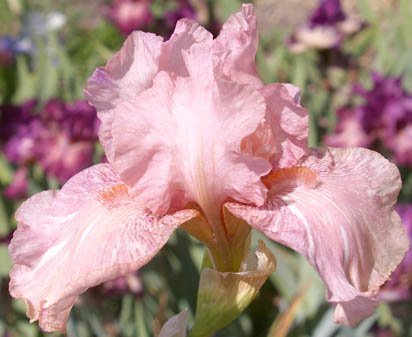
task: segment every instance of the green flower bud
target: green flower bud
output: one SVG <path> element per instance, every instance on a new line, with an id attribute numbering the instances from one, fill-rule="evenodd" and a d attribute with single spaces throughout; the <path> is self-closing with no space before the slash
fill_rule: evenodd
<path id="1" fill-rule="evenodd" d="M 200 279 L 195 319 L 193 327 L 189 335 L 191 337 L 207 337 L 228 324 L 239 316 L 255 297 L 262 286 L 269 276 L 275 269 L 276 263 L 273 255 L 268 248 L 264 245 L 263 241 L 259 241 L 259 245 L 255 252 L 249 255 L 242 263 L 239 272 L 220 272 L 214 269 L 206 268 L 202 271 Z"/>

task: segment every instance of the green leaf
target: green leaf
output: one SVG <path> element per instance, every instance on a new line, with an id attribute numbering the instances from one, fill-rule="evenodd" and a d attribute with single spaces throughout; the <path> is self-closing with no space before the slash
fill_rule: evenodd
<path id="1" fill-rule="evenodd" d="M 150 337 L 150 333 L 145 323 L 144 314 L 144 310 L 142 301 L 136 301 L 135 304 L 135 318 L 136 336 L 143 337 Z"/>
<path id="2" fill-rule="evenodd" d="M 118 323 L 120 331 L 122 336 L 129 337 L 133 337 L 134 331 L 133 323 L 134 297 L 129 294 L 123 296 L 121 303 L 121 309 L 119 317 L 119 323 Z"/>
<path id="3" fill-rule="evenodd" d="M 25 101 L 31 98 L 35 97 L 36 87 L 36 79 L 35 75 L 30 72 L 28 65 L 28 59 L 24 56 L 21 55 L 16 57 L 17 75 L 17 87 L 15 92 L 13 96 L 13 103 L 17 104 Z"/>
<path id="4" fill-rule="evenodd" d="M 0 197 L 0 235 L 3 236 L 8 235 L 11 229 L 11 225 L 9 216 L 7 210 L 5 200 L 1 195 Z"/>
<path id="5" fill-rule="evenodd" d="M 32 324 L 31 324 L 27 321 L 18 321 L 16 325 L 16 329 L 19 333 L 19 336 L 32 337 L 36 337 L 37 335 L 38 329 L 36 325 Z"/>
<path id="6" fill-rule="evenodd" d="M 321 318 L 319 322 L 312 333 L 312 337 L 327 337 L 334 336 L 334 333 L 339 329 L 339 325 L 335 324 L 333 320 L 334 308 L 332 307 L 331 306 Z"/>
<path id="7" fill-rule="evenodd" d="M 4 155 L 0 154 L 0 184 L 5 185 L 7 185 L 11 183 L 13 176 L 13 172 L 12 168 L 10 164 L 6 159 Z"/>
<path id="8" fill-rule="evenodd" d="M 226 0 L 224 1 L 217 1 L 213 2 L 215 7 L 214 12 L 220 22 L 225 22 L 229 17 L 232 14 L 239 11 L 241 7 L 241 1 L 239 0 Z"/>
<path id="9" fill-rule="evenodd" d="M 295 85 L 300 88 L 305 88 L 308 75 L 307 70 L 307 63 L 306 54 L 304 55 L 299 55 L 294 58 L 293 68 L 292 69 L 291 82 Z"/>
<path id="10" fill-rule="evenodd" d="M 358 6 L 357 6 L 362 17 L 363 18 L 368 21 L 371 22 L 377 21 L 376 20 L 377 18 L 372 7 L 371 6 L 371 1 L 369 0 L 358 0 L 357 3 Z"/>
<path id="11" fill-rule="evenodd" d="M 0 262 L 1 260 L 0 267 L 0 278 L 7 277 L 11 268 L 11 261 L 9 253 L 7 247 L 7 245 L 3 244 L 1 244 L 0 247 Z"/>
<path id="12" fill-rule="evenodd" d="M 58 42 L 57 38 L 54 34 L 50 34 L 47 44 L 43 41 L 39 40 L 36 44 L 38 51 L 35 64 L 36 70 L 36 96 L 41 100 L 39 101 L 44 102 L 50 98 L 57 96 L 60 91 L 58 80 L 58 73 L 59 61 L 57 56 Z"/>

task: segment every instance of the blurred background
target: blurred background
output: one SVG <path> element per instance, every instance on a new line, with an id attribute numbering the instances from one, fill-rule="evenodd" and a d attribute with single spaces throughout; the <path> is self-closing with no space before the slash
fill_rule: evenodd
<path id="1" fill-rule="evenodd" d="M 97 141 L 98 121 L 94 110 L 84 99 L 82 91 L 89 76 L 96 67 L 104 64 L 121 46 L 127 35 L 135 29 L 154 32 L 168 39 L 178 19 L 185 17 L 198 20 L 216 35 L 229 14 L 239 10 L 241 1 L 183 0 L 0 0 L 0 337 L 29 337 L 44 336 L 36 324 L 30 324 L 25 314 L 25 306 L 8 295 L 8 274 L 11 263 L 6 249 L 16 224 L 13 218 L 14 211 L 25 198 L 41 190 L 58 188 L 75 173 L 93 164 L 105 160 L 103 151 Z M 310 145 L 351 146 L 367 147 L 380 152 L 399 166 L 404 183 L 397 208 L 412 238 L 412 0 L 256 0 L 254 4 L 259 22 L 260 41 L 257 57 L 258 68 L 265 82 L 291 82 L 302 89 L 303 104 L 310 111 Z M 240 318 L 215 335 L 222 337 L 342 336 L 375 337 L 412 336 L 412 254 L 411 250 L 381 292 L 381 303 L 376 314 L 353 328 L 334 325 L 332 317 L 333 309 L 325 301 L 325 291 L 317 276 L 302 257 L 275 243 L 265 240 L 278 259 L 278 268 L 265 285 L 256 299 Z M 159 255 L 139 272 L 104 284 L 89 291 L 81 297 L 70 317 L 67 336 L 126 337 L 153 337 L 167 318 L 185 308 L 194 313 L 203 246 L 178 230 Z M 261 237 L 254 233 L 255 240 Z"/>

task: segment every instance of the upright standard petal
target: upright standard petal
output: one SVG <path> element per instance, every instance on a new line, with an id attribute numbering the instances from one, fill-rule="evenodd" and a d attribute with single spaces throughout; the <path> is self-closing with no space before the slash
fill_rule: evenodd
<path id="1" fill-rule="evenodd" d="M 265 86 L 258 90 L 264 96 L 266 104 L 266 110 L 265 117 L 261 122 L 259 126 L 254 133 L 242 140 L 242 147 L 245 152 L 266 158 L 277 168 L 292 166 L 299 162 L 300 158 L 307 152 L 308 132 L 308 115 L 307 110 L 300 105 L 300 94 L 299 89 L 289 84 L 282 84 L 278 83 Z"/>
<path id="2" fill-rule="evenodd" d="M 133 98 L 143 90 L 150 86 L 153 78 L 158 71 L 159 67 L 159 61 L 163 39 L 155 34 L 136 31 L 131 34 L 126 40 L 121 50 L 113 56 L 106 66 L 97 68 L 90 78 L 85 89 L 85 93 L 90 103 L 97 108 L 98 112 L 112 109 L 121 101 L 129 98 Z"/>
<path id="3" fill-rule="evenodd" d="M 225 22 L 219 35 L 214 42 L 214 52 L 219 59 L 224 59 L 223 66 L 223 73 L 230 78 L 240 82 L 254 85 L 258 87 L 262 86 L 263 84 L 257 73 L 255 59 L 258 41 L 257 22 L 252 4 L 243 4 L 240 12 L 234 14 Z"/>
<path id="4" fill-rule="evenodd" d="M 207 43 L 213 40 L 213 35 L 196 22 L 188 19 L 180 19 L 177 23 L 174 31 L 170 39 L 163 44 L 162 53 L 160 61 L 160 69 L 178 76 L 188 76 L 188 71 L 183 56 L 184 52 L 187 52 L 194 44 L 203 43 Z"/>
<path id="5" fill-rule="evenodd" d="M 322 152 L 313 152 L 300 162 L 300 166 L 275 170 L 265 180 L 270 189 L 268 203 L 263 207 L 257 208 L 230 203 L 227 208 L 235 215 L 243 219 L 272 239 L 288 246 L 303 254 L 318 271 L 326 285 L 328 300 L 337 304 L 335 315 L 335 321 L 352 325 L 373 313 L 377 303 L 376 298 L 379 288 L 388 278 L 391 273 L 400 262 L 408 247 L 408 240 L 398 215 L 393 209 L 401 184 L 399 173 L 396 167 L 377 153 L 362 148 L 332 149 Z"/>
<path id="6" fill-rule="evenodd" d="M 212 63 L 212 41 L 195 44 L 187 51 L 183 52 L 184 60 L 189 77 L 175 76 L 164 71 L 157 75 L 151 88 L 141 93 L 135 100 L 123 103 L 115 109 L 112 134 L 115 147 L 113 164 L 123 180 L 130 186 L 133 194 L 143 199 L 154 212 L 164 212 L 171 208 L 180 208 L 190 201 L 196 202 L 208 216 L 219 211 L 220 206 L 224 200 L 231 198 L 240 202 L 264 204 L 266 189 L 260 180 L 261 176 L 267 174 L 270 169 L 269 162 L 263 158 L 243 153 L 241 147 L 242 139 L 253 132 L 264 117 L 265 111 L 265 103 L 263 97 L 254 87 L 227 80 L 221 77 L 220 68 Z"/>
<path id="7" fill-rule="evenodd" d="M 151 33 L 146 33 L 138 31 L 131 34 L 126 40 L 121 50 L 113 56 L 106 66 L 97 68 L 89 79 L 84 92 L 91 105 L 95 107 L 97 111 L 99 119 L 102 121 L 99 132 L 99 137 L 106 153 L 107 158 L 111 161 L 112 155 L 112 144 L 111 129 L 112 117 L 111 110 L 123 101 L 134 97 L 151 85 L 153 78 L 159 70 L 159 62 L 162 46 L 162 38 Z"/>
<path id="8" fill-rule="evenodd" d="M 18 226 L 9 248 L 14 265 L 11 272 L 10 292 L 13 297 L 24 299 L 28 308 L 27 313 L 32 321 L 39 320 L 40 327 L 46 331 L 64 330 L 69 313 L 78 296 L 88 288 L 138 269 L 145 264 L 160 250 L 176 227 L 196 215 L 196 211 L 185 210 L 161 218 L 154 215 L 146 208 L 138 204 L 129 196 L 128 189 L 113 171 L 108 164 L 100 164 L 85 170 L 75 176 L 66 183 L 60 191 L 46 191 L 35 195 L 23 204 L 16 213 Z"/>

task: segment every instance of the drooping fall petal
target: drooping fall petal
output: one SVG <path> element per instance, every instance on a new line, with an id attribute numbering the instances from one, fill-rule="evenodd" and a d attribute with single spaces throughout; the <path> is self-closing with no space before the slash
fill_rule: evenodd
<path id="1" fill-rule="evenodd" d="M 100 164 L 85 170 L 75 176 L 66 183 L 60 191 L 47 191 L 36 194 L 21 206 L 16 215 L 18 226 L 9 248 L 14 265 L 11 273 L 10 292 L 14 298 L 22 298 L 28 306 L 27 314 L 32 321 L 39 320 L 39 324 L 45 331 L 64 330 L 68 315 L 78 296 L 88 288 L 138 269 L 149 261 L 164 245 L 174 229 L 197 214 L 194 210 L 184 210 L 174 214 L 161 217 L 156 216 L 129 196 L 128 189 L 113 171 L 108 164 Z"/>
<path id="2" fill-rule="evenodd" d="M 376 298 L 379 288 L 388 278 L 402 258 L 408 247 L 408 240 L 399 218 L 393 207 L 401 185 L 399 173 L 395 166 L 375 152 L 360 148 L 340 149 L 330 149 L 324 152 L 313 152 L 302 161 L 299 167 L 286 168 L 273 171 L 265 180 L 270 189 L 268 201 L 265 206 L 259 208 L 235 204 L 227 204 L 228 209 L 235 215 L 243 219 L 272 239 L 288 246 L 303 254 L 318 271 L 326 285 L 328 300 L 337 304 L 335 315 L 335 321 L 352 325 L 372 314 L 377 304 Z"/>

